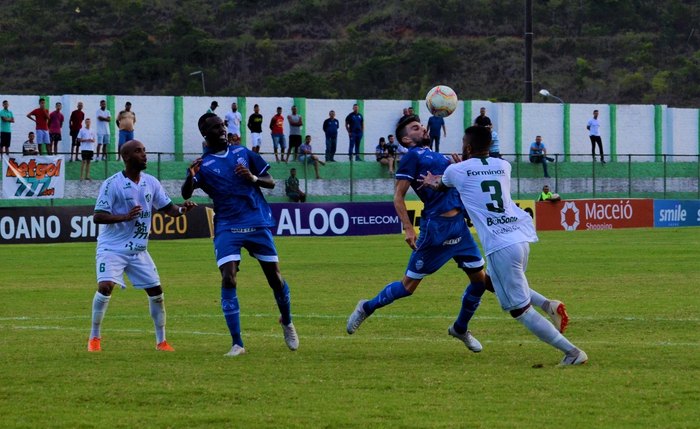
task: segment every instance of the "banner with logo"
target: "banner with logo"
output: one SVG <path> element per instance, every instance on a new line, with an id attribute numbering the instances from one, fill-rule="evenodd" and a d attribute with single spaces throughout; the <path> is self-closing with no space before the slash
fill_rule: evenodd
<path id="1" fill-rule="evenodd" d="M 536 225 L 538 230 L 564 230 L 568 231 L 581 230 L 598 230 L 626 228 L 652 227 L 654 223 L 653 199 L 600 199 L 598 200 L 579 200 L 552 202 L 545 201 L 536 203 L 537 220 Z"/>
<path id="2" fill-rule="evenodd" d="M 696 226 L 700 226 L 700 201 L 696 200 L 654 200 L 654 227 L 673 227 Z"/>
<path id="3" fill-rule="evenodd" d="M 62 198 L 64 194 L 65 174 L 65 168 L 63 156 L 30 156 L 12 157 L 2 156 L 3 188 L 4 198 L 13 199 L 41 199 Z"/>

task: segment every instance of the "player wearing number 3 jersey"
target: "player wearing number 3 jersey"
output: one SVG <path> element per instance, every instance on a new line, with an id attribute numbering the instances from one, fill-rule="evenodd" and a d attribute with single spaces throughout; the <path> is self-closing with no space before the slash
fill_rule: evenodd
<path id="1" fill-rule="evenodd" d="M 529 243 L 538 241 L 531 217 L 512 201 L 510 193 L 511 165 L 502 159 L 488 157 L 492 134 L 488 129 L 479 127 L 466 128 L 463 140 L 463 161 L 447 167 L 441 178 L 430 173 L 424 176 L 424 184 L 438 190 L 456 188 L 482 242 L 487 262 L 487 270 L 502 308 L 507 311 L 540 339 L 565 353 L 561 365 L 577 365 L 587 362 L 586 353 L 574 346 L 549 322 L 530 307 L 531 291 L 525 274 L 529 253 Z"/>

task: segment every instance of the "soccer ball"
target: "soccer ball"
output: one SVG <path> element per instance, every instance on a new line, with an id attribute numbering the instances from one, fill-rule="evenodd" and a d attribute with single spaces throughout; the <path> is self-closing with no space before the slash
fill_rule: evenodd
<path id="1" fill-rule="evenodd" d="M 433 88 L 427 93 L 426 100 L 426 105 L 432 115 L 440 117 L 446 117 L 452 114 L 456 110 L 458 102 L 458 98 L 454 90 L 447 86 L 443 85 L 438 85 Z"/>

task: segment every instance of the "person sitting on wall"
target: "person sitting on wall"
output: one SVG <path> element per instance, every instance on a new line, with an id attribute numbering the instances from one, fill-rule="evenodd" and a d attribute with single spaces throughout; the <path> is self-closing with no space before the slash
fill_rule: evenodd
<path id="1" fill-rule="evenodd" d="M 376 157 L 377 162 L 388 166 L 389 173 L 393 175 L 394 173 L 394 167 L 395 161 L 394 154 L 390 152 L 390 148 L 386 145 L 386 141 L 384 137 L 380 137 L 379 143 L 376 147 L 375 151 Z"/>
<path id="2" fill-rule="evenodd" d="M 556 159 L 547 156 L 547 153 L 545 145 L 542 141 L 542 137 L 538 135 L 533 143 L 531 144 L 529 154 L 529 161 L 532 163 L 541 163 L 543 166 L 544 177 L 549 178 L 547 166 L 547 161 L 552 162 Z"/>
<path id="3" fill-rule="evenodd" d="M 553 193 L 551 192 L 549 187 L 548 185 L 544 185 L 542 189 L 542 191 L 539 195 L 537 199 L 537 201 L 543 201 L 556 202 L 561 201 L 561 198 L 559 194 Z"/>

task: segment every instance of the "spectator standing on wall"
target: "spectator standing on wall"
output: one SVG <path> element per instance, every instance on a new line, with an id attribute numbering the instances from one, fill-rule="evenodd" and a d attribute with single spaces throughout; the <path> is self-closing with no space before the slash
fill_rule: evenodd
<path id="1" fill-rule="evenodd" d="M 78 161 L 78 159 L 80 148 L 80 143 L 77 138 L 79 132 L 83 125 L 83 120 L 85 119 L 85 115 L 83 111 L 83 103 L 78 101 L 76 110 L 72 111 L 69 120 L 69 125 L 71 140 L 71 150 L 70 161 Z"/>
<path id="2" fill-rule="evenodd" d="M 302 143 L 301 127 L 303 126 L 303 120 L 302 116 L 297 113 L 297 109 L 296 105 L 291 107 L 292 113 L 286 117 L 289 124 L 289 143 L 287 155 L 287 161 L 289 161 L 292 150 L 294 151 L 294 160 L 296 160 L 298 156 L 299 150 Z"/>
<path id="3" fill-rule="evenodd" d="M 349 150 L 348 154 L 350 162 L 354 151 L 355 161 L 362 161 L 359 155 L 360 143 L 362 139 L 364 130 L 364 120 L 363 115 L 359 112 L 359 108 L 358 104 L 354 104 L 352 113 L 348 114 L 345 120 L 345 126 L 349 136 Z"/>
<path id="4" fill-rule="evenodd" d="M 61 132 L 64 121 L 64 116 L 61 112 L 62 108 L 62 103 L 58 102 L 55 105 L 55 109 L 49 116 L 49 123 L 48 121 L 49 128 L 50 144 L 50 148 L 49 152 L 54 154 L 58 154 L 58 142 L 62 140 Z"/>
<path id="5" fill-rule="evenodd" d="M 48 128 L 49 112 L 45 107 L 45 98 L 39 98 L 39 107 L 33 110 L 25 116 L 35 122 L 36 139 L 41 154 L 43 154 L 42 146 L 46 148 L 47 153 L 50 155 L 51 151 L 50 141 Z"/>
<path id="6" fill-rule="evenodd" d="M 96 127 L 97 142 L 95 156 L 95 160 L 96 162 L 100 160 L 100 155 L 102 155 L 102 160 L 104 160 L 107 149 L 110 139 L 110 133 L 111 112 L 106 109 L 106 100 L 100 100 L 100 108 L 96 113 L 97 122 Z"/>
<path id="7" fill-rule="evenodd" d="M 95 148 L 96 136 L 95 132 L 90 128 L 91 124 L 90 118 L 86 118 L 84 122 L 85 124 L 83 128 L 79 131 L 77 139 L 80 143 L 81 157 L 82 160 L 81 165 L 81 169 L 80 180 L 91 180 L 90 175 L 90 164 L 93 158 Z"/>
<path id="8" fill-rule="evenodd" d="M 544 177 L 549 178 L 547 163 L 549 161 L 554 161 L 555 158 L 547 157 L 547 153 L 545 145 L 542 141 L 542 136 L 536 136 L 535 142 L 531 143 L 529 154 L 529 159 L 531 163 L 541 163 L 543 166 Z"/>
<path id="9" fill-rule="evenodd" d="M 248 119 L 247 126 L 251 134 L 251 150 L 256 153 L 259 153 L 262 141 L 262 128 L 263 116 L 259 112 L 259 105 L 255 103 L 254 108 L 254 113 L 250 115 Z"/>
<path id="10" fill-rule="evenodd" d="M 446 128 L 445 123 L 443 118 L 438 116 L 433 115 L 429 118 L 428 122 L 427 127 L 430 137 L 430 148 L 439 153 L 440 152 L 439 148 L 441 135 L 441 131 L 446 138 Z"/>
<path id="11" fill-rule="evenodd" d="M 215 111 L 218 106 L 218 102 L 216 101 L 212 101 L 209 108 L 206 113 L 215 113 Z"/>
<path id="12" fill-rule="evenodd" d="M 28 132 L 28 140 L 25 141 L 22 148 L 22 152 L 23 156 L 39 155 L 38 146 L 35 141 L 35 132 Z"/>
<path id="13" fill-rule="evenodd" d="M 235 134 L 240 137 L 241 134 L 240 129 L 240 125 L 242 121 L 242 116 L 240 112 L 238 112 L 237 104 L 235 101 L 231 106 L 231 112 L 228 112 L 225 117 L 225 124 L 227 128 L 227 132 Z"/>
<path id="14" fill-rule="evenodd" d="M 299 185 L 299 181 L 296 175 L 297 171 L 296 168 L 290 168 L 290 177 L 285 180 L 285 193 L 289 199 L 293 202 L 306 202 L 306 194 L 301 190 Z"/>
<path id="15" fill-rule="evenodd" d="M 134 139 L 134 128 L 136 121 L 136 115 L 131 109 L 132 103 L 127 101 L 125 104 L 125 109 L 119 112 L 116 120 L 116 124 L 119 130 L 118 151 L 118 160 L 121 156 L 121 148 L 126 142 Z"/>
<path id="16" fill-rule="evenodd" d="M 596 153 L 595 155 L 596 143 L 598 147 L 600 154 L 600 160 L 602 164 L 605 164 L 604 155 L 601 136 L 600 135 L 600 124 L 598 120 L 599 111 L 594 109 L 593 114 L 593 118 L 589 120 L 586 127 L 589 132 L 589 136 L 591 143 L 591 150 L 593 162 L 595 162 Z"/>
<path id="17" fill-rule="evenodd" d="M 332 109 L 329 113 L 329 117 L 323 122 L 323 130 L 325 134 L 326 144 L 325 156 L 326 162 L 336 162 L 334 158 L 337 148 L 337 139 L 339 127 L 339 121 L 335 117 L 335 113 Z"/>
<path id="18" fill-rule="evenodd" d="M 14 118 L 13 114 L 9 109 L 9 104 L 8 100 L 3 100 L 2 104 L 3 108 L 0 112 L 0 155 L 2 155 L 2 152 L 9 156 L 9 149 L 11 142 L 11 124 L 14 123 Z"/>
<path id="19" fill-rule="evenodd" d="M 486 115 L 486 111 L 485 107 L 481 107 L 479 116 L 476 117 L 474 121 L 474 125 L 482 127 L 486 127 L 490 128 L 492 127 L 492 123 L 490 118 Z"/>
<path id="20" fill-rule="evenodd" d="M 278 148 L 280 149 L 281 157 L 281 161 L 285 163 L 285 154 L 286 144 L 284 132 L 284 117 L 282 114 L 282 107 L 277 107 L 276 111 L 277 113 L 272 118 L 269 127 L 270 128 L 276 162 L 280 162 L 280 158 L 278 155 Z"/>

